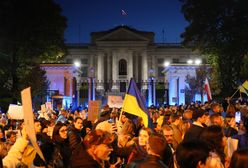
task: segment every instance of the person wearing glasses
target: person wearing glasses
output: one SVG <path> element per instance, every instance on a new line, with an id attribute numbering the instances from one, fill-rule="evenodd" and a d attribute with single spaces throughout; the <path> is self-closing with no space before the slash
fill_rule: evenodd
<path id="1" fill-rule="evenodd" d="M 52 158 L 50 161 L 47 161 L 50 166 L 58 168 L 64 168 L 69 166 L 70 150 L 67 133 L 67 125 L 63 123 L 59 122 L 55 125 L 53 132 L 52 141 L 53 139 L 54 146 Z"/>

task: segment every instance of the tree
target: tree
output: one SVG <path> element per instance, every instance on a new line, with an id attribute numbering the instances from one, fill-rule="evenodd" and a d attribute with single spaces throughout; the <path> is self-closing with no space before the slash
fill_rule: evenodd
<path id="1" fill-rule="evenodd" d="M 0 0 L 0 18 L 1 22 L 0 31 L 0 49 L 1 55 L 2 67 L 0 67 L 0 77 L 4 79 L 2 82 L 8 84 L 1 85 L 1 91 L 6 90 L 6 96 L 10 96 L 12 102 L 16 103 L 22 89 L 29 86 L 22 81 L 25 76 L 36 70 L 37 65 L 44 61 L 55 61 L 61 59 L 65 52 L 64 37 L 63 37 L 66 26 L 66 18 L 61 15 L 61 8 L 52 0 L 10 0 Z M 40 79 L 41 83 L 46 81 Z M 38 77 L 35 74 L 33 78 Z M 34 88 L 31 89 L 34 91 L 35 92 Z"/>
<path id="2" fill-rule="evenodd" d="M 198 49 L 202 54 L 211 55 L 215 55 L 215 60 L 218 64 L 216 72 L 219 72 L 220 85 L 222 90 L 222 95 L 226 96 L 232 93 L 236 83 L 240 80 L 241 76 L 241 67 L 244 67 L 244 60 L 245 56 L 248 52 L 248 9 L 247 11 L 248 1 L 246 0 L 184 0 L 179 0 L 183 3 L 182 7 L 182 11 L 186 20 L 190 23 L 186 28 L 184 33 L 181 35 L 183 39 L 183 43 L 186 45 L 194 46 L 194 49 Z"/>

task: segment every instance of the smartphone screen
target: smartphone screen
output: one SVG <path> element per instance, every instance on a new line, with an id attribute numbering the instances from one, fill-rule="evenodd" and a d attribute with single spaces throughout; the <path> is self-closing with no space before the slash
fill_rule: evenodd
<path id="1" fill-rule="evenodd" d="M 235 121 L 236 123 L 240 123 L 241 119 L 241 112 L 237 111 L 235 114 Z"/>

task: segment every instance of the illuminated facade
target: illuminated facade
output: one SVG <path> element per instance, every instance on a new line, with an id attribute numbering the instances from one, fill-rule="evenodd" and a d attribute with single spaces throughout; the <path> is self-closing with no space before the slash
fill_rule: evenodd
<path id="1" fill-rule="evenodd" d="M 198 53 L 194 53 L 189 49 L 183 48 L 179 43 L 154 43 L 154 33 L 141 31 L 125 26 L 119 26 L 111 30 L 91 33 L 91 42 L 87 44 L 67 44 L 68 48 L 68 53 L 62 64 L 42 64 L 43 69 L 47 71 L 47 76 L 51 83 L 50 88 L 51 91 L 57 91 L 59 95 L 66 96 L 70 98 L 69 104 L 76 101 L 81 104 L 87 103 L 89 99 L 92 100 L 102 100 L 103 104 L 106 103 L 106 99 L 108 95 L 119 95 L 124 96 L 128 86 L 130 78 L 134 78 L 143 95 L 147 98 L 147 106 L 166 103 L 169 104 L 185 104 L 185 78 L 187 74 L 195 75 L 195 71 L 196 65 L 186 63 L 189 59 L 194 60 L 201 57 Z M 79 69 L 73 65 L 75 61 L 81 62 Z"/>

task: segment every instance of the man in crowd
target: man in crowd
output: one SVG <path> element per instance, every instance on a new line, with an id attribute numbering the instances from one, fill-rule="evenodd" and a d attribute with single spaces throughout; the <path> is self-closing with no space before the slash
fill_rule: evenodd
<path id="1" fill-rule="evenodd" d="M 193 111 L 193 118 L 194 122 L 193 123 L 190 127 L 186 132 L 184 137 L 184 141 L 190 140 L 191 139 L 195 139 L 199 138 L 200 135 L 204 128 L 205 123 L 206 119 L 206 115 L 204 114 L 208 113 L 204 110 L 199 108 Z"/>

